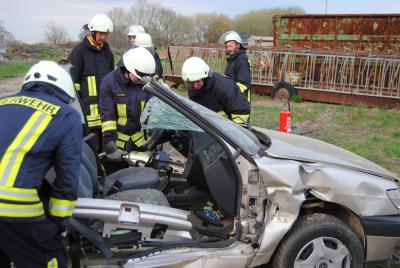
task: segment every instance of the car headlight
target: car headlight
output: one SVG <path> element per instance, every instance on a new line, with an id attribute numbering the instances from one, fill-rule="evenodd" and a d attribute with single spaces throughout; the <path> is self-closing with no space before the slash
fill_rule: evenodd
<path id="1" fill-rule="evenodd" d="M 391 189 L 386 191 L 388 197 L 392 203 L 396 208 L 400 210 L 400 189 Z"/>

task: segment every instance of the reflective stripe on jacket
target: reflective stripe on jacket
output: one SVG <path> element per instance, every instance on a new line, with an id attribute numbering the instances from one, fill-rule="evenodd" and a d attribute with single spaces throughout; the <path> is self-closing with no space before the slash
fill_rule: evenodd
<path id="1" fill-rule="evenodd" d="M 42 181 L 50 167 L 54 166 L 57 176 L 53 186 L 53 190 L 48 212 L 50 216 L 59 217 L 68 217 L 72 215 L 72 209 L 75 203 L 78 183 L 82 132 L 82 126 L 79 114 L 72 108 L 58 98 L 60 93 L 51 87 L 44 88 L 47 93 L 37 90 L 38 86 L 22 91 L 16 95 L 0 99 L 0 219 L 5 218 L 23 221 L 37 220 L 45 216 L 44 208 L 37 191 L 41 185 Z"/>

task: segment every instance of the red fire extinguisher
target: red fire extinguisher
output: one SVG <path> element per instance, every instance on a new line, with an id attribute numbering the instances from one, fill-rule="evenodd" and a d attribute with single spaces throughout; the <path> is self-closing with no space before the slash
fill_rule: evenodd
<path id="1" fill-rule="evenodd" d="M 291 132 L 291 109 L 289 101 L 286 101 L 284 105 L 284 109 L 280 111 L 280 131 L 283 132 Z"/>

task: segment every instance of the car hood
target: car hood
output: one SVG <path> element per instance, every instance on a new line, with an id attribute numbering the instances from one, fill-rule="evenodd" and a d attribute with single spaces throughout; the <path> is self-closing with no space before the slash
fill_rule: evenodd
<path id="1" fill-rule="evenodd" d="M 340 166 L 351 169 L 391 179 L 396 179 L 396 175 L 390 172 L 378 165 L 364 158 L 341 148 L 315 139 L 288 133 L 284 133 L 267 129 L 259 128 L 253 128 L 267 135 L 271 140 L 271 146 L 265 151 L 267 155 L 275 158 L 279 158 L 310 162 L 321 163 Z"/>

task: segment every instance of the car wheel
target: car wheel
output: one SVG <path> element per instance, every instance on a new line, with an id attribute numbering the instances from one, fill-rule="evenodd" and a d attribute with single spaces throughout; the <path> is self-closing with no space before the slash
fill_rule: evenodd
<path id="1" fill-rule="evenodd" d="M 273 100 L 284 101 L 289 101 L 292 96 L 296 95 L 296 91 L 293 85 L 283 81 L 282 81 L 278 83 L 277 83 L 272 90 L 272 92 L 271 96 Z"/>
<path id="2" fill-rule="evenodd" d="M 360 267 L 364 267 L 364 251 L 361 241 L 348 225 L 339 219 L 330 215 L 324 214 L 313 214 L 302 217 L 284 239 L 279 246 L 274 256 L 272 266 L 275 268 L 319 268 L 338 267 L 343 268 Z"/>

